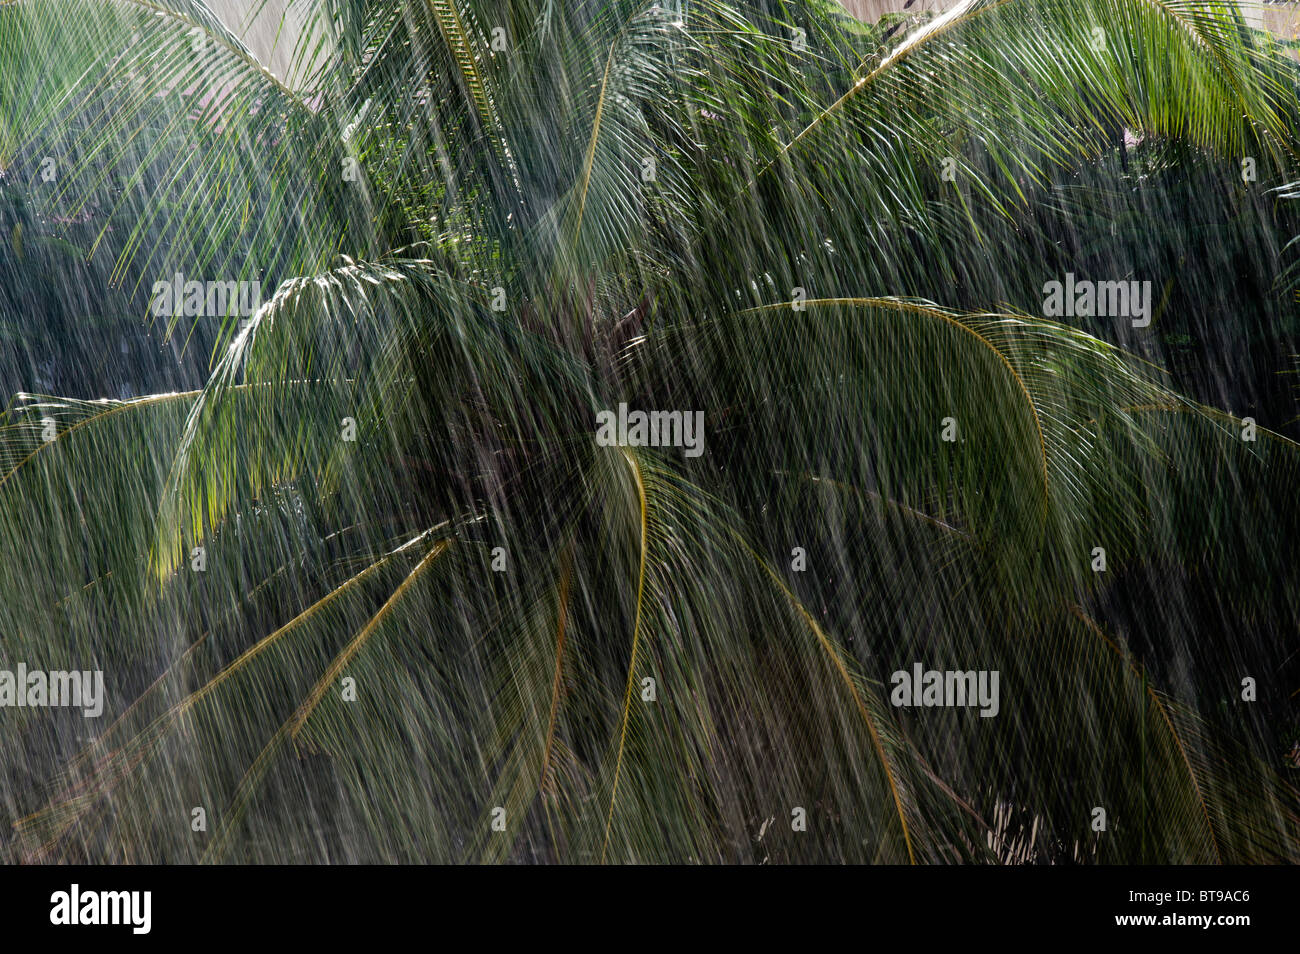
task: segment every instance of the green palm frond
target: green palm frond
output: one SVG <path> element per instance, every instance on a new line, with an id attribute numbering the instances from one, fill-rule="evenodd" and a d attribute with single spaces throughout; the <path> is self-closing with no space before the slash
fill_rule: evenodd
<path id="1" fill-rule="evenodd" d="M 56 764 L 14 798 L 15 852 L 34 860 L 180 861 L 965 862 L 1268 862 L 1300 860 L 1297 796 L 1237 692 L 1241 678 L 1276 679 L 1286 666 L 1276 628 L 1295 619 L 1295 586 L 1272 571 L 1294 560 L 1296 444 L 1180 394 L 1162 371 L 1097 333 L 1000 303 L 1040 287 L 1047 212 L 1073 207 L 1054 184 L 1099 160 L 1126 128 L 1154 144 L 1285 171 L 1295 159 L 1294 75 L 1229 5 L 1201 0 L 965 0 L 907 36 L 853 23 L 817 4 L 299 0 L 290 9 L 306 23 L 287 78 L 274 76 L 199 0 L 0 1 L 0 170 L 68 155 L 46 211 L 108 200 L 89 252 L 112 255 L 115 279 L 139 290 L 173 274 L 264 282 L 268 298 L 253 315 L 154 315 L 170 334 L 217 344 L 200 389 L 115 402 L 20 395 L 0 421 L 0 592 L 5 595 L 7 657 L 108 668 L 122 678 L 103 727 L 74 747 L 28 711 L 5 752 L 46 744 Z M 894 705 L 890 681 L 914 665 L 1001 673 L 1000 713 Z M 671 446 L 604 446 L 594 416 L 621 404 L 703 417 L 702 454 Z M 1096 806 L 1113 821 L 1105 834 L 1089 827 Z"/>

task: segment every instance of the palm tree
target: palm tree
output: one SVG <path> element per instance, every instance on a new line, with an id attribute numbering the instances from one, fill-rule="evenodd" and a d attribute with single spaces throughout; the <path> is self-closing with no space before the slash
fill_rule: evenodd
<path id="1" fill-rule="evenodd" d="M 1262 572 L 1294 557 L 1293 443 L 1178 396 L 1152 367 L 1070 325 L 996 306 L 1004 275 L 1037 287 L 1044 234 L 1023 228 L 1049 177 L 1102 156 L 1121 130 L 1281 171 L 1294 152 L 1293 82 L 1282 59 L 1226 5 L 1125 0 L 968 0 L 904 38 L 853 22 L 825 4 L 367 0 L 308 3 L 293 77 L 273 77 L 198 0 L 10 0 L 0 5 L 1 162 L 19 166 L 71 141 L 83 157 L 59 184 L 61 200 L 106 193 L 116 279 L 143 291 L 169 275 L 263 282 L 275 292 L 249 321 L 228 313 L 211 373 L 200 389 L 117 402 L 20 395 L 4 420 L 0 504 L 6 659 L 107 672 L 111 715 L 93 731 L 20 712 L 5 761 L 48 772 L 9 780 L 17 849 L 30 859 L 153 860 L 972 861 L 1263 861 L 1300 859 L 1295 792 L 1251 724 L 1241 679 L 1277 703 L 1281 626 L 1294 623 L 1296 584 Z M 891 706 L 891 674 L 914 667 L 1000 673 L 998 713 Z M 620 407 L 703 415 L 703 449 L 597 442 L 597 415 Z M 1217 617 L 1186 618 L 1196 604 L 1179 588 L 1208 594 Z M 166 196 L 138 188 L 147 162 Z"/>

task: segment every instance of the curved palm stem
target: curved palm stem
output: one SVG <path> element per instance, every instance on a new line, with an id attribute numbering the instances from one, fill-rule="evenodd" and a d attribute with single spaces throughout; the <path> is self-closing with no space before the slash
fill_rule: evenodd
<path id="1" fill-rule="evenodd" d="M 1149 697 L 1162 718 L 1169 733 L 1176 745 L 1196 795 L 1206 826 L 1217 863 L 1222 864 L 1223 859 L 1200 782 L 1193 768 L 1185 747 L 1155 689 L 1114 641 L 1105 634 L 1098 623 L 1077 604 L 1072 604 L 1069 609 L 1092 633 L 1105 642 L 1107 646 L 1121 658 L 1135 677 L 1141 678 Z"/>
<path id="2" fill-rule="evenodd" d="M 623 707 L 620 734 L 610 803 L 600 857 L 603 865 L 606 856 L 619 784 L 625 744 L 630 717 L 631 705 L 640 637 L 648 545 L 648 517 L 646 491 L 640 465 L 636 461 L 635 455 L 627 450 L 622 452 L 632 472 L 637 488 L 640 512 L 640 552 L 633 635 Z"/>
<path id="3" fill-rule="evenodd" d="M 285 742 L 296 738 L 303 725 L 319 705 L 340 671 L 366 644 L 377 628 L 424 571 L 451 546 L 452 540 L 448 538 L 439 541 L 406 577 L 369 621 L 335 658 L 290 719 L 283 723 L 250 766 L 240 783 L 221 827 L 204 853 L 201 863 L 214 863 L 223 855 L 260 782 L 277 752 Z"/>
<path id="4" fill-rule="evenodd" d="M 122 403 L 114 403 L 101 412 L 79 420 L 61 433 L 58 437 L 65 437 L 87 426 L 99 423 L 122 412 L 174 401 L 196 398 L 202 391 L 189 391 L 145 397 Z M 30 462 L 42 451 L 57 444 L 57 439 L 38 444 L 36 448 L 16 463 L 10 470 L 0 477 L 0 487 L 10 480 L 20 469 Z"/>
<path id="5" fill-rule="evenodd" d="M 898 786 L 878 731 L 838 647 L 830 640 L 812 615 L 769 564 L 751 548 L 744 538 L 733 530 L 733 537 L 754 559 L 762 568 L 812 632 L 846 686 L 862 719 L 868 730 L 888 783 L 904 838 L 910 864 L 916 864 L 912 841 Z"/>

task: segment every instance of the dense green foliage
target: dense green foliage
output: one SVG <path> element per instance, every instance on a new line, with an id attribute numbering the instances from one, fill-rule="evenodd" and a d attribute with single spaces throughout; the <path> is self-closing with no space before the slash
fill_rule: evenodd
<path id="1" fill-rule="evenodd" d="M 1283 755 L 1294 713 L 1298 446 L 1282 435 L 1285 387 L 1241 382 L 1231 394 L 1269 409 L 1252 442 L 1213 389 L 1226 373 L 1276 374 L 1286 332 L 1272 328 L 1287 217 L 1266 190 L 1295 171 L 1296 84 L 1291 62 L 1220 4 L 1129 0 L 968 0 L 915 32 L 886 34 L 816 4 L 324 0 L 297 4 L 312 16 L 293 77 L 274 78 L 197 0 L 0 0 L 0 166 L 30 168 L 51 153 L 69 157 L 57 188 L 29 195 L 65 210 L 100 201 L 94 246 L 135 308 L 157 278 L 263 281 L 268 303 L 249 321 L 172 319 L 161 331 L 218 342 L 202 388 L 119 402 L 20 395 L 0 428 L 0 583 L 4 660 L 106 671 L 111 711 L 88 732 L 77 714 L 4 710 L 0 752 L 14 855 L 41 860 L 1188 862 L 1300 860 L 1300 808 Z M 1041 287 L 1067 271 L 1099 279 L 1152 279 L 1165 312 L 1146 330 L 1115 319 L 1069 322 L 1041 318 Z M 890 706 L 890 673 L 925 668 L 1000 671 L 1001 711 Z M 705 452 L 597 444 L 595 414 L 619 405 L 704 412 Z M 1257 287 L 1224 288 L 1213 254 L 1238 249 Z M 1185 207 L 1194 200 L 1225 235 L 1197 249 Z M 1181 334 L 1191 352 L 1175 388 L 1157 366 Z M 28 292 L 37 282 L 15 257 L 0 264 Z M 193 807 L 206 808 L 208 831 L 190 830 Z"/>

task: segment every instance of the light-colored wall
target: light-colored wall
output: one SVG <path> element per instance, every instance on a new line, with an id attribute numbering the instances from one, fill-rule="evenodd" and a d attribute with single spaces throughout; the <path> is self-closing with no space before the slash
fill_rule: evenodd
<path id="1" fill-rule="evenodd" d="M 866 22 L 875 22 L 886 13 L 904 12 L 914 14 L 930 11 L 944 11 L 954 5 L 959 0 L 913 0 L 909 5 L 908 0 L 841 0 L 847 11 Z M 1285 18 L 1271 12 L 1283 7 L 1294 9 L 1300 8 L 1300 3 L 1264 4 L 1258 0 L 1240 0 L 1239 4 L 1245 13 L 1248 23 L 1257 28 L 1266 28 L 1276 33 L 1273 23 Z"/>
<path id="2" fill-rule="evenodd" d="M 903 12 L 914 14 L 930 11 L 942 11 L 953 5 L 958 0 L 912 0 L 909 6 L 905 0 L 841 0 L 848 12 L 859 19 L 873 23 L 879 20 L 881 16 L 887 13 Z"/>
<path id="3" fill-rule="evenodd" d="M 1264 26 L 1267 30 L 1284 39 L 1291 40 L 1300 36 L 1300 3 L 1290 2 L 1286 3 L 1269 4 L 1262 7 L 1262 15 Z"/>
<path id="4" fill-rule="evenodd" d="M 261 0 L 207 0 L 208 7 L 219 17 L 231 31 L 240 37 L 258 59 L 280 80 L 287 80 L 292 60 L 293 48 L 302 27 L 301 14 L 291 10 L 286 16 L 286 8 L 290 6 L 288 0 L 269 0 L 256 18 L 249 22 L 250 13 L 258 8 Z"/>
<path id="5" fill-rule="evenodd" d="M 301 15 L 291 10 L 285 18 L 285 10 L 290 0 L 269 0 L 258 17 L 249 23 L 249 14 L 262 0 L 208 0 L 209 7 L 240 37 L 269 69 L 283 80 L 288 78 L 294 42 L 301 29 Z M 1238 0 L 1249 24 L 1287 39 L 1300 37 L 1300 1 L 1266 4 L 1259 0 Z M 959 0 L 841 0 L 848 12 L 866 22 L 877 22 L 884 14 L 902 12 L 912 15 L 944 11 Z"/>

